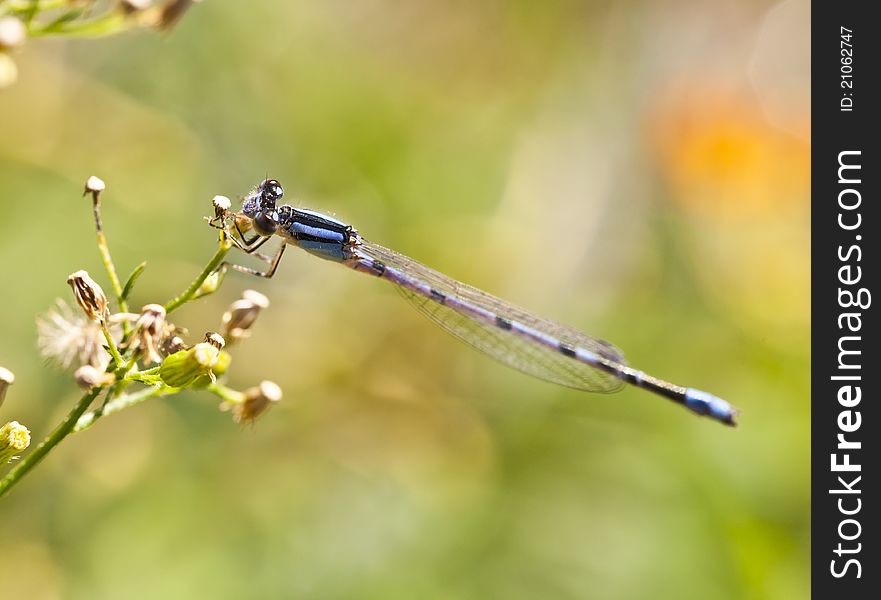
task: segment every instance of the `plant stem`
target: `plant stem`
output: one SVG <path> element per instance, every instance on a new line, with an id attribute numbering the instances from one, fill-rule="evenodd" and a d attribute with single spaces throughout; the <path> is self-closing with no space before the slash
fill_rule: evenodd
<path id="1" fill-rule="evenodd" d="M 93 203 L 93 208 L 98 246 L 99 252 L 108 275 L 115 295 L 117 300 L 120 312 L 128 312 L 127 304 L 123 296 L 123 290 L 110 254 L 100 214 L 100 192 L 92 191 Z"/>
<path id="2" fill-rule="evenodd" d="M 206 386 L 206 390 L 216 395 L 226 402 L 233 404 L 242 404 L 245 400 L 245 394 L 227 387 L 221 384 L 215 382 Z"/>
<path id="3" fill-rule="evenodd" d="M 123 14 L 117 11 L 110 11 L 97 18 L 90 20 L 78 19 L 79 15 L 73 11 L 68 12 L 73 19 L 65 19 L 59 18 L 51 22 L 34 26 L 28 21 L 29 26 L 28 31 L 30 37 L 37 37 L 57 35 L 62 35 L 72 37 L 86 37 L 93 38 L 112 35 L 132 28 L 138 23 L 134 20 L 125 18 Z"/>
<path id="4" fill-rule="evenodd" d="M 84 430 L 90 427 L 100 418 L 115 413 L 139 403 L 162 392 L 168 386 L 160 385 L 155 386 L 143 389 L 135 393 L 119 397 L 108 402 L 98 409 L 89 412 L 81 416 L 76 423 L 73 432 L 76 433 Z"/>
<path id="5" fill-rule="evenodd" d="M 93 211 L 96 229 L 97 244 L 99 252 L 111 283 L 112 288 L 116 297 L 119 312 L 124 313 L 128 313 L 128 307 L 118 275 L 111 257 L 106 237 L 104 233 L 100 210 L 100 191 L 91 191 L 93 203 Z M 127 339 L 132 331 L 129 322 L 124 320 L 122 324 L 123 330 L 123 340 Z M 116 366 L 120 366 L 118 362 Z"/>
<path id="6" fill-rule="evenodd" d="M 125 365 L 124 360 L 120 354 L 106 326 L 106 324 L 102 319 L 101 326 L 102 332 L 107 343 L 107 348 L 113 359 L 116 369 L 120 369 Z"/>
<path id="7" fill-rule="evenodd" d="M 18 463 L 0 482 L 0 498 L 4 495 L 50 452 L 59 442 L 72 432 L 78 420 L 104 388 L 97 388 L 90 391 L 83 396 L 65 418 L 49 435 L 40 445 Z"/>
<path id="8" fill-rule="evenodd" d="M 126 373 L 125 380 L 132 382 L 136 382 L 148 385 L 155 385 L 162 382 L 159 376 L 160 366 L 143 371 Z"/>
<path id="9" fill-rule="evenodd" d="M 165 306 L 166 314 L 169 314 L 193 298 L 199 290 L 205 279 L 219 268 L 225 256 L 233 244 L 227 238 L 225 234 L 221 233 L 221 238 L 219 244 L 218 250 L 200 274 L 182 294 L 170 301 Z"/>

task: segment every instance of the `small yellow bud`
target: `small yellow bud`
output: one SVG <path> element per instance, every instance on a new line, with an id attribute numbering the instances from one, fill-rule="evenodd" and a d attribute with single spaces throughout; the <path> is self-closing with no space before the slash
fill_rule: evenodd
<path id="1" fill-rule="evenodd" d="M 30 431 L 25 427 L 16 421 L 12 421 L 0 427 L 0 464 L 4 464 L 8 462 L 17 454 L 25 450 L 30 445 Z"/>
<path id="2" fill-rule="evenodd" d="M 196 297 L 201 297 L 212 293 L 216 291 L 221 281 L 221 271 L 217 270 L 208 275 L 197 290 Z"/>
<path id="3" fill-rule="evenodd" d="M 225 374 L 229 367 L 232 361 L 232 357 L 229 353 L 225 351 L 221 351 L 218 358 L 216 364 L 212 367 L 212 371 L 214 374 L 219 376 Z"/>
<path id="4" fill-rule="evenodd" d="M 78 304 L 89 318 L 94 321 L 101 322 L 108 316 L 109 311 L 106 297 L 102 289 L 89 275 L 84 269 L 71 274 L 66 281 L 72 288 L 75 298 Z"/>

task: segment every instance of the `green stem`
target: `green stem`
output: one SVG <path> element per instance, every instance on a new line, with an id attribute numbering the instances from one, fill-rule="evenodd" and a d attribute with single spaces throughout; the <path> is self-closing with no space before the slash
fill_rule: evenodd
<path id="1" fill-rule="evenodd" d="M 120 369 L 125 365 L 123 357 L 120 354 L 106 326 L 106 325 L 102 319 L 101 326 L 102 332 L 107 343 L 108 350 L 114 361 L 116 369 Z"/>
<path id="2" fill-rule="evenodd" d="M 8 13 L 12 13 L 22 19 L 26 24 L 30 24 L 34 17 L 41 11 L 67 8 L 69 0 L 4 0 L 0 2 L 0 16 Z"/>
<path id="3" fill-rule="evenodd" d="M 104 233 L 100 210 L 100 191 L 92 191 L 93 209 L 96 231 L 98 249 L 117 301 L 119 312 L 124 313 L 128 312 L 128 307 L 118 275 L 111 257 L 106 237 Z M 123 339 L 127 339 L 131 332 L 129 321 L 123 321 Z M 118 361 L 117 366 L 121 365 Z"/>
<path id="4" fill-rule="evenodd" d="M 159 375 L 159 366 L 157 368 L 142 372 L 128 373 L 125 377 L 126 381 L 138 382 L 147 385 L 155 385 L 161 383 L 161 379 Z"/>
<path id="5" fill-rule="evenodd" d="M 97 388 L 85 394 L 63 420 L 36 449 L 21 460 L 0 482 L 0 498 L 4 495 L 35 466 L 63 439 L 72 432 L 78 420 L 104 388 Z"/>
<path id="6" fill-rule="evenodd" d="M 219 397 L 225 401 L 234 404 L 242 404 L 245 400 L 245 395 L 241 392 L 237 391 L 215 382 L 207 385 L 205 389 Z"/>
<path id="7" fill-rule="evenodd" d="M 128 312 L 127 304 L 123 296 L 123 290 L 110 254 L 106 237 L 104 233 L 102 221 L 100 213 L 100 192 L 92 191 L 93 201 L 93 210 L 96 227 L 96 232 L 99 252 L 108 275 L 119 305 L 120 312 Z"/>
<path id="8" fill-rule="evenodd" d="M 232 245 L 225 235 L 221 234 L 218 250 L 200 274 L 183 293 L 169 302 L 165 306 L 166 314 L 169 314 L 187 302 L 193 299 L 206 278 L 216 271 L 220 266 L 225 256 Z"/>
<path id="9" fill-rule="evenodd" d="M 30 37 L 40 37 L 58 35 L 73 37 L 83 37 L 94 38 L 113 35 L 131 29 L 137 25 L 136 20 L 126 19 L 122 13 L 115 11 L 105 13 L 100 17 L 90 20 L 82 20 L 78 14 L 72 14 L 70 19 L 58 19 L 49 23 L 41 23 L 35 26 L 29 26 L 28 33 Z"/>
<path id="10" fill-rule="evenodd" d="M 169 388 L 163 385 L 155 385 L 132 394 L 121 396 L 106 403 L 100 408 L 82 415 L 78 420 L 73 430 L 74 434 L 90 427 L 100 418 L 120 411 L 124 409 L 135 405 L 161 393 Z"/>

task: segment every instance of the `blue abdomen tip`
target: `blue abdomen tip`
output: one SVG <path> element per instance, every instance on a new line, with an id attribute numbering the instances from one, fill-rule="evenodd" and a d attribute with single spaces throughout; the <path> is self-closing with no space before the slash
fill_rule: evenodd
<path id="1" fill-rule="evenodd" d="M 733 426 L 737 425 L 735 419 L 739 411 L 727 402 L 713 395 L 703 391 L 691 388 L 687 388 L 685 395 L 685 404 L 689 409 L 698 414 L 710 417 L 721 422 Z"/>

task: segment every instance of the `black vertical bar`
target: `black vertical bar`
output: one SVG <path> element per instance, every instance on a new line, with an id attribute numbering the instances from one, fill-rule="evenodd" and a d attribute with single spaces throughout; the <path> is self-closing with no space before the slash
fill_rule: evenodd
<path id="1" fill-rule="evenodd" d="M 878 531 L 879 499 L 879 472 L 881 401 L 881 369 L 877 349 L 881 335 L 873 294 L 880 294 L 878 240 L 881 230 L 877 207 L 881 199 L 881 157 L 878 140 L 881 105 L 878 81 L 881 74 L 881 23 L 874 16 L 875 3 L 825 1 L 812 3 L 812 487 L 812 597 L 857 599 L 881 597 L 881 536 Z"/>

